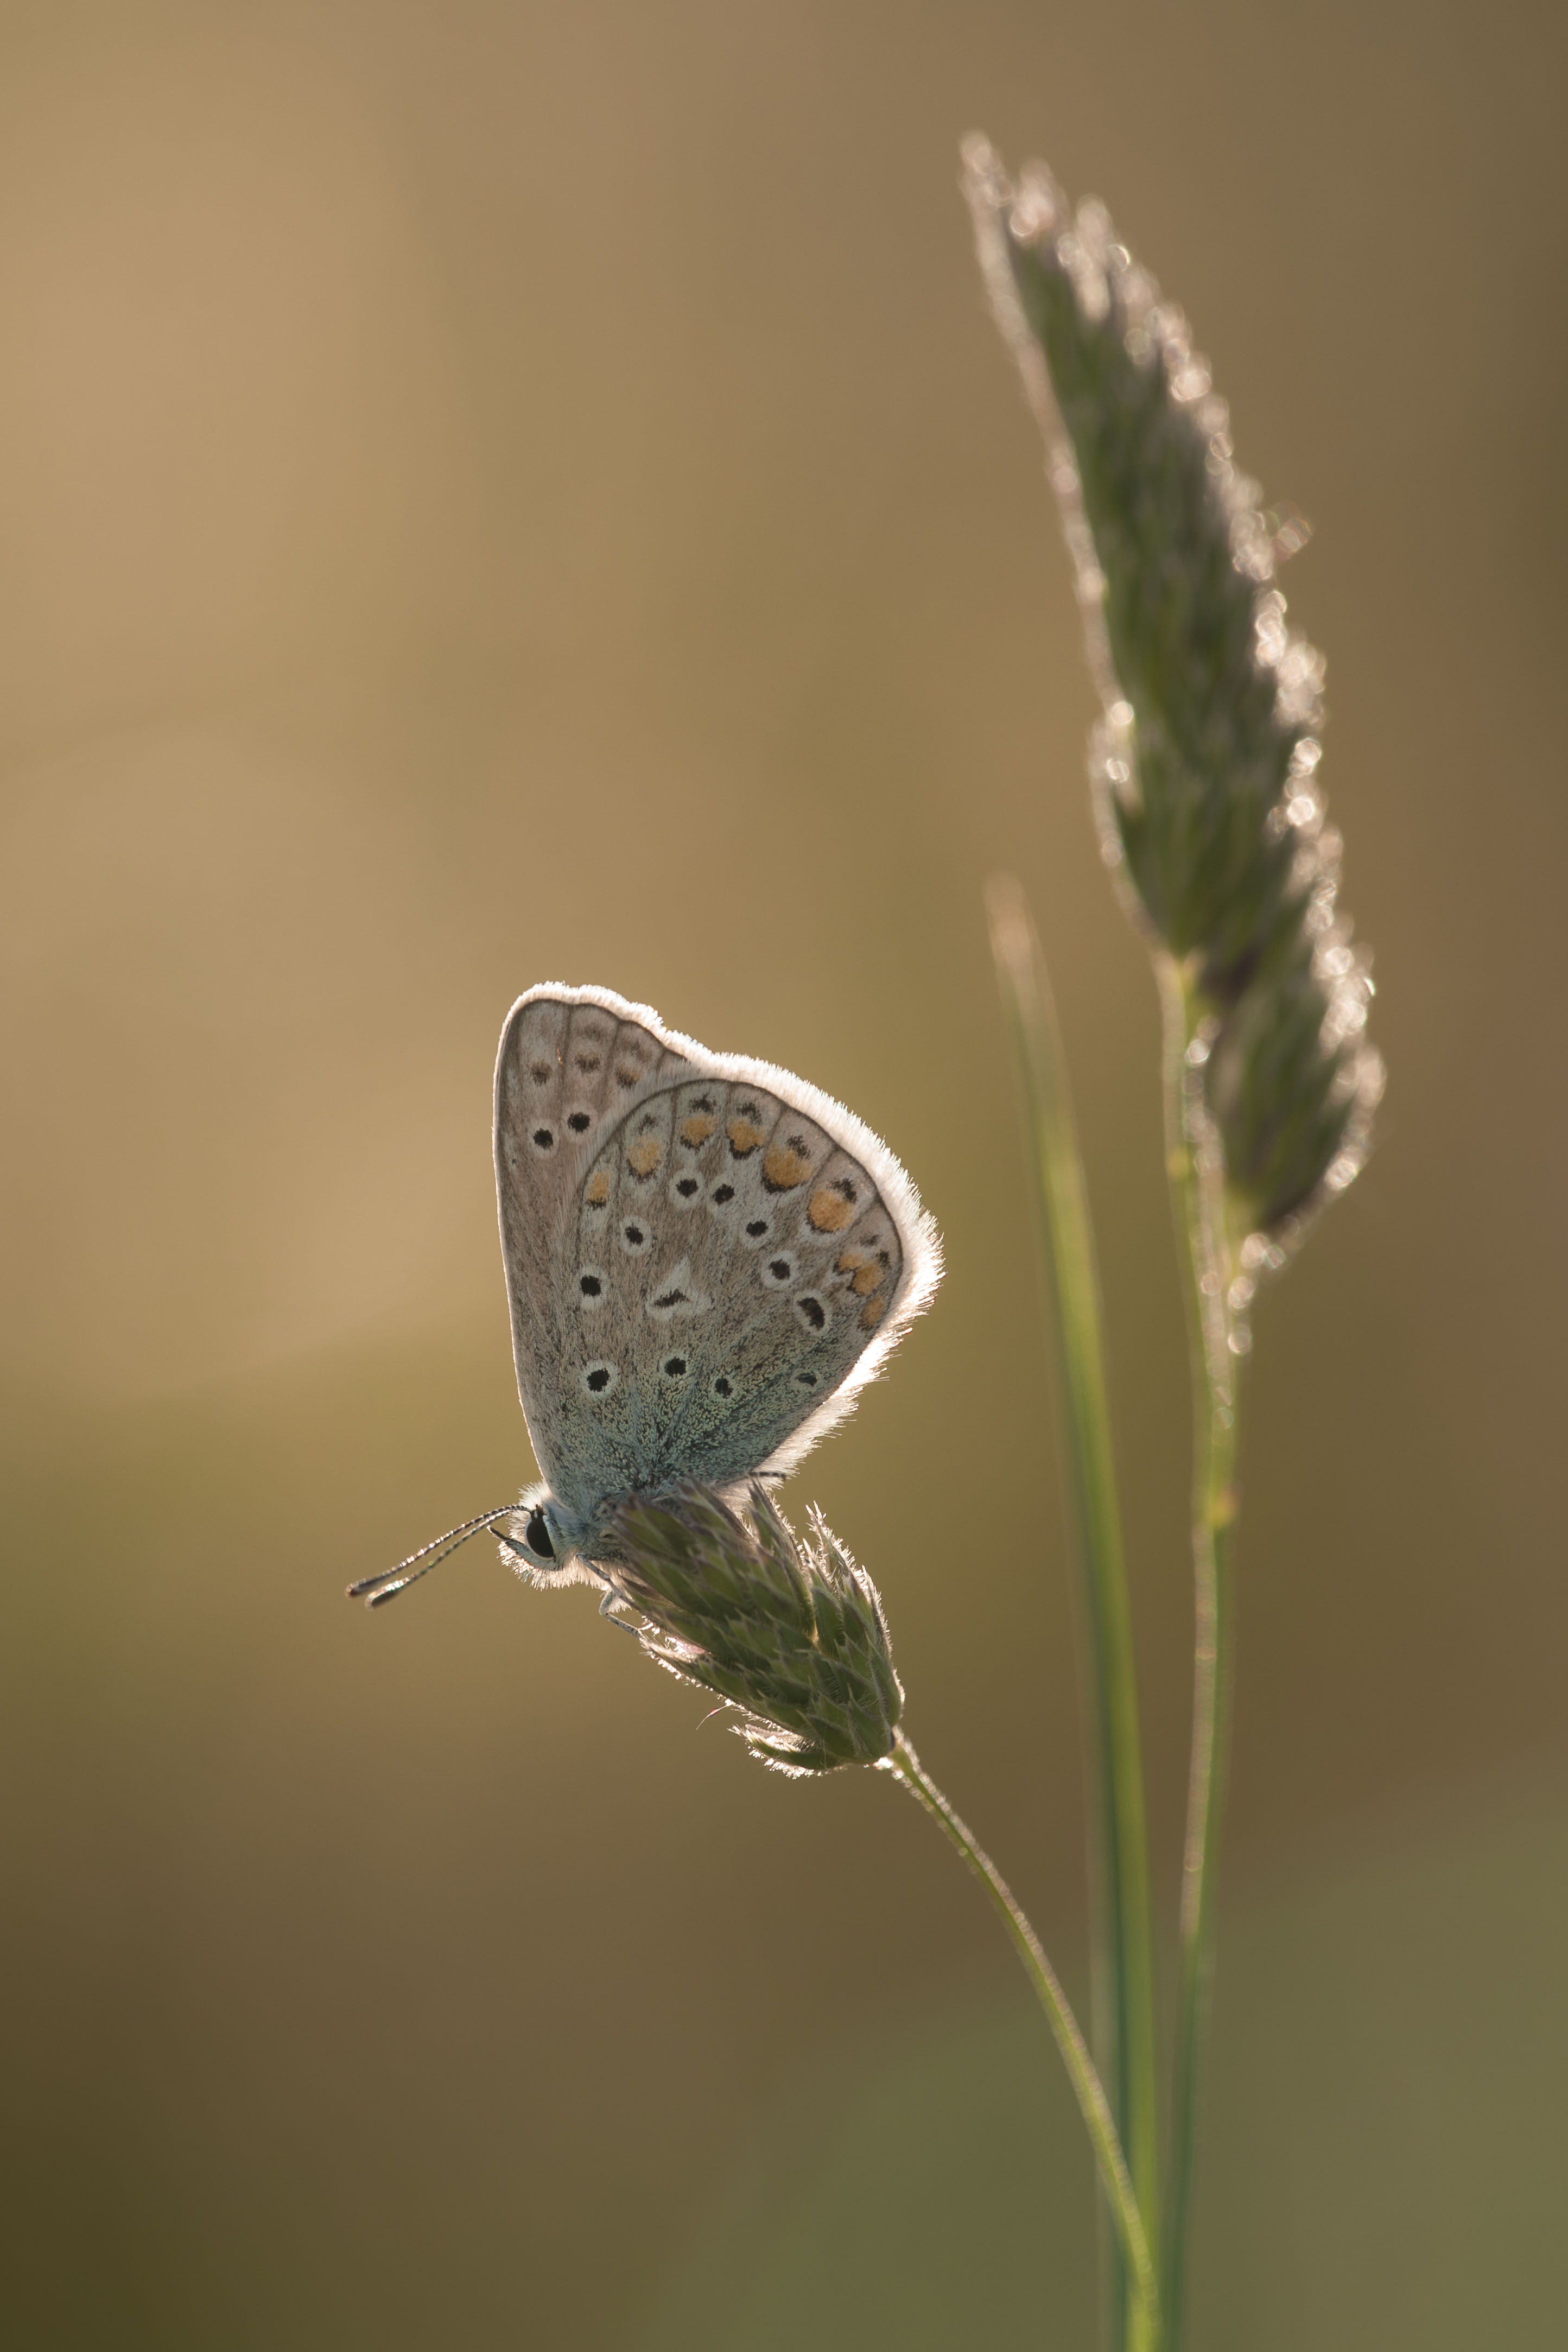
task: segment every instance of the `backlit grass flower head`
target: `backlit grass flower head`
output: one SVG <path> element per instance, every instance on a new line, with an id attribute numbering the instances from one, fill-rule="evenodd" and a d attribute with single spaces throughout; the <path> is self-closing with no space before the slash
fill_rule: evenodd
<path id="1" fill-rule="evenodd" d="M 739 1731 L 758 1759 L 790 1774 L 820 1773 L 852 1764 L 874 1765 L 892 1751 L 904 1696 L 893 1665 L 887 1623 L 876 1589 L 813 1509 L 811 1540 L 801 1544 L 761 1486 L 752 1484 L 747 1523 L 708 1489 L 695 1484 L 622 1508 L 612 1531 L 614 1587 L 644 1621 L 637 1630 L 645 1652 L 672 1673 L 710 1692 L 740 1712 Z"/>
<path id="2" fill-rule="evenodd" d="M 1072 213 L 1047 170 L 1031 165 L 1015 191 L 983 140 L 966 147 L 967 178 L 988 289 L 1048 438 L 1050 477 L 1063 515 L 1103 714 L 1092 738 L 1091 770 L 1103 851 L 1142 929 L 1176 966 L 1192 1003 L 1193 1108 L 1210 1120 L 1222 1162 L 1236 1308 L 1244 1310 L 1257 1273 L 1282 1262 L 1319 1208 L 1351 1181 L 1367 1155 L 1383 1065 L 1365 1037 L 1371 965 L 1339 904 L 1340 835 L 1327 823 L 1320 782 L 1323 659 L 1289 624 L 1276 571 L 1305 537 L 1301 525 L 1261 511 L 1259 488 L 1235 465 L 1227 410 L 1182 314 L 1115 237 L 1104 207 L 1091 200 Z"/>

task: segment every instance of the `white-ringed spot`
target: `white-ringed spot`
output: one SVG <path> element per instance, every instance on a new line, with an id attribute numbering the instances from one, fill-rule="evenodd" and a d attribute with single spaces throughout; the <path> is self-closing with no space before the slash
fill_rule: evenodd
<path id="1" fill-rule="evenodd" d="M 601 1360 L 586 1365 L 580 1377 L 580 1384 L 588 1395 L 601 1400 L 613 1392 L 619 1382 L 618 1370 L 612 1363 Z"/>

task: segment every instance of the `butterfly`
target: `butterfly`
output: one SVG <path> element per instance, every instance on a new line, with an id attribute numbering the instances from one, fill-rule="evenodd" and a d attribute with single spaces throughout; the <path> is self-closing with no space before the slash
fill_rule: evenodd
<path id="1" fill-rule="evenodd" d="M 517 1000 L 502 1030 L 495 1079 L 494 1164 L 519 1397 L 542 1480 L 513 1504 L 465 1523 L 392 1570 L 349 1588 L 377 1606 L 486 1527 L 496 1528 L 508 1562 L 535 1585 L 600 1585 L 607 1613 L 615 1601 L 612 1524 L 622 1503 L 700 1481 L 738 1505 L 757 1480 L 781 1479 L 852 1407 L 910 1323 L 930 1302 L 943 1271 L 939 1234 L 901 1164 L 866 1125 L 817 1087 L 768 1063 L 711 1052 L 610 990 L 541 983 Z"/>

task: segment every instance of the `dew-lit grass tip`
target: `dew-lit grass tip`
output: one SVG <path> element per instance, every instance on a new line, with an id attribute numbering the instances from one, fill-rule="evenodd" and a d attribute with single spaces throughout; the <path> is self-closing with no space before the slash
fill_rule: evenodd
<path id="1" fill-rule="evenodd" d="M 622 1601 L 644 1621 L 637 1630 L 643 1648 L 658 1664 L 738 1710 L 737 1729 L 760 1761 L 787 1773 L 804 1774 L 877 1762 L 892 1751 L 903 1704 L 883 1610 L 874 1586 L 813 1509 L 810 1539 L 798 1538 L 759 1484 L 752 1483 L 744 1517 L 705 1486 L 689 1483 L 654 1499 L 627 1501 L 615 1517 L 603 1565 Z"/>

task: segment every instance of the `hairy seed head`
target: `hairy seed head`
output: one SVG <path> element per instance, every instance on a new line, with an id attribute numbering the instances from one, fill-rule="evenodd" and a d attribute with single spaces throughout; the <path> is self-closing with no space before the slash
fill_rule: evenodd
<path id="1" fill-rule="evenodd" d="M 1048 440 L 1050 474 L 1063 516 L 1103 713 L 1091 742 L 1091 771 L 1103 850 L 1139 926 L 1177 966 L 1207 1018 L 1203 1103 L 1219 1142 L 1231 1214 L 1260 1269 L 1284 1258 L 1318 1207 L 1345 1187 L 1366 1159 L 1384 1066 L 1365 1037 L 1371 961 L 1338 906 L 1339 835 L 1327 825 L 1318 781 L 1323 659 L 1290 624 L 1276 573 L 1307 535 L 1299 517 L 1262 511 L 1259 488 L 1236 465 L 1228 414 L 1183 315 L 1117 239 L 1104 208 L 1091 199 L 1073 212 L 1045 168 L 1030 165 L 1015 189 L 983 140 L 966 148 L 967 185 L 991 299 Z"/>
<path id="2" fill-rule="evenodd" d="M 628 1501 L 617 1514 L 605 1551 L 615 1563 L 606 1568 L 621 1598 L 644 1620 L 638 1635 L 646 1653 L 669 1670 L 728 1703 L 742 1715 L 738 1729 L 754 1755 L 777 1769 L 798 1775 L 876 1762 L 892 1751 L 904 1696 L 893 1666 L 887 1622 L 874 1586 L 813 1510 L 811 1539 L 802 1544 L 759 1485 L 753 1482 L 744 1519 L 708 1488 L 692 1482 L 653 1499 Z"/>

